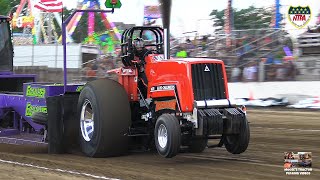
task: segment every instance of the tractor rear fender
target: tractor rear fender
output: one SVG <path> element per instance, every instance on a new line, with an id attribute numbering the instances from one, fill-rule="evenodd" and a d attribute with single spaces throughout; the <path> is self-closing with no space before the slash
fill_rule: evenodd
<path id="1" fill-rule="evenodd" d="M 118 82 L 123 86 L 127 93 L 129 101 L 138 101 L 139 97 L 138 99 L 138 73 L 136 68 L 126 67 L 121 67 L 123 68 L 112 69 L 114 70 L 110 70 L 106 73 L 113 74 L 117 74 L 118 78 Z"/>

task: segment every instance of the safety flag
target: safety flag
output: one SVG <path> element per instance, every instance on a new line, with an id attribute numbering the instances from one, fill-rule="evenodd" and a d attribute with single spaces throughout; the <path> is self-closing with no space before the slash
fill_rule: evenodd
<path id="1" fill-rule="evenodd" d="M 62 12 L 63 8 L 63 5 L 62 0 L 40 0 L 34 7 L 40 10 L 47 12 Z"/>

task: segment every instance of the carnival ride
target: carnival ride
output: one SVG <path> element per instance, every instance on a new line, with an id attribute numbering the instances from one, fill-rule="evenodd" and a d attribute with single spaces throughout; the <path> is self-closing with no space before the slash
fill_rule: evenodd
<path id="1" fill-rule="evenodd" d="M 48 10 L 44 11 L 34 7 L 35 4 L 30 0 L 21 0 L 19 6 L 18 4 L 16 11 L 12 15 L 12 28 L 15 29 L 19 28 L 23 28 L 23 34 L 28 35 L 32 34 L 32 39 L 25 39 L 17 44 L 21 44 L 28 43 L 30 40 L 34 44 L 48 44 L 57 42 L 58 36 L 56 24 L 61 28 L 62 20 L 61 16 L 58 11 Z M 58 23 L 54 23 L 54 19 L 56 22 Z"/>
<path id="2" fill-rule="evenodd" d="M 82 43 L 83 44 L 91 44 L 99 46 L 103 53 L 106 54 L 108 53 L 111 54 L 114 52 L 115 48 L 115 46 L 119 44 L 119 42 L 112 40 L 114 39 L 110 36 L 110 32 L 108 31 L 104 31 L 106 32 L 99 33 L 93 32 L 90 36 L 86 37 Z"/>
<path id="3" fill-rule="evenodd" d="M 20 41 L 14 37 L 14 42 L 17 44 L 42 44 L 61 43 L 61 34 L 59 34 L 57 30 L 59 25 L 59 29 L 61 29 L 62 19 L 61 11 L 53 10 L 46 10 L 39 8 L 35 7 L 34 1 L 28 0 L 21 0 L 19 5 L 16 7 L 16 11 L 12 15 L 12 29 L 23 29 L 22 33 L 24 38 L 20 38 Z M 104 45 L 104 42 L 110 46 L 114 46 L 116 42 L 120 40 L 120 33 L 115 24 L 110 21 L 106 13 L 98 12 L 102 18 L 102 22 L 106 28 L 111 39 L 104 39 L 107 40 L 100 43 Z M 71 20 L 67 27 L 67 42 L 73 42 L 72 36 L 76 29 L 82 17 L 84 12 L 77 12 L 75 16 Z M 95 33 L 96 35 L 94 27 L 95 17 L 95 12 L 89 12 L 88 21 L 88 39 L 83 42 L 87 43 L 92 44 L 101 42 L 93 42 L 97 40 L 94 38 Z M 77 8 L 81 10 L 97 10 L 102 8 L 100 4 L 99 0 L 79 0 Z M 112 39 L 112 43 L 108 42 Z"/>
<path id="4" fill-rule="evenodd" d="M 114 42 L 120 40 L 121 36 L 118 29 L 115 25 L 115 24 L 111 22 L 106 13 L 102 12 L 96 12 L 101 15 L 102 21 L 103 25 L 104 24 L 106 28 L 109 32 L 110 36 Z M 77 12 L 70 21 L 67 26 L 67 33 L 68 39 L 67 37 L 67 42 L 73 42 L 72 35 L 75 31 L 84 13 L 82 10 L 81 12 Z M 99 1 L 100 0 L 79 0 L 77 9 L 84 10 L 96 10 L 103 9 Z M 94 26 L 95 22 L 95 12 L 88 12 L 88 37 L 87 42 L 92 44 L 95 40 L 94 34 L 95 32 Z M 59 37 L 59 43 L 62 39 L 62 37 Z"/>

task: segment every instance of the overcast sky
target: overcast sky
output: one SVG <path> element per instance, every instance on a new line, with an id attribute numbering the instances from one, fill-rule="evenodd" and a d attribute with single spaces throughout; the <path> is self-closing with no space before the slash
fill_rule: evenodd
<path id="1" fill-rule="evenodd" d="M 212 30 L 211 26 L 212 22 L 204 19 L 210 19 L 209 15 L 212 10 L 215 9 L 221 10 L 227 7 L 227 0 L 173 0 L 172 8 L 171 23 L 172 33 L 177 35 L 183 32 L 194 31 L 198 31 L 204 33 L 213 31 Z M 144 5 L 154 5 L 158 3 L 158 0 L 121 0 L 123 6 L 113 14 L 109 16 L 112 21 L 121 21 L 127 23 L 133 23 L 139 25 L 141 25 L 143 21 L 143 11 Z M 281 13 L 286 14 L 288 9 L 290 5 L 295 6 L 302 5 L 300 6 L 305 6 L 309 5 L 311 9 L 312 14 L 312 18 L 309 25 L 315 24 L 316 20 L 315 16 L 319 13 L 320 7 L 320 0 L 280 0 L 281 8 Z M 253 4 L 256 7 L 271 7 L 275 2 L 275 0 L 233 0 L 233 7 L 239 9 L 246 8 Z M 296 30 L 295 27 L 290 24 L 286 18 L 286 29 L 290 29 L 291 34 L 295 35 L 304 31 L 302 30 Z M 64 0 L 64 5 L 70 8 L 76 7 L 78 0 Z"/>

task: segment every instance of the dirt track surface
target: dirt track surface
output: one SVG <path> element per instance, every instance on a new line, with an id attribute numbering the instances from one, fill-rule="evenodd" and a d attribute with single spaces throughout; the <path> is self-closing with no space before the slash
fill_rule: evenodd
<path id="1" fill-rule="evenodd" d="M 261 109 L 257 110 L 249 110 L 248 114 L 250 123 L 251 133 L 251 139 L 249 147 L 245 153 L 238 155 L 229 154 L 224 148 L 207 149 L 204 153 L 198 154 L 193 154 L 181 153 L 177 157 L 170 159 L 165 159 L 161 157 L 154 152 L 146 152 L 132 153 L 127 156 L 111 158 L 104 158 L 96 159 L 84 157 L 80 154 L 48 155 L 45 148 L 40 148 L 6 145 L 0 144 L 0 179 L 34 179 L 92 179 L 97 178 L 140 179 L 219 179 L 302 179 L 320 179 L 320 167 L 319 163 L 320 145 L 320 111 L 309 112 L 264 110 Z M 283 170 L 283 152 L 287 151 L 307 151 L 312 152 L 313 166 L 313 171 L 310 176 L 286 176 Z M 17 162 L 21 164 L 13 164 Z"/>

